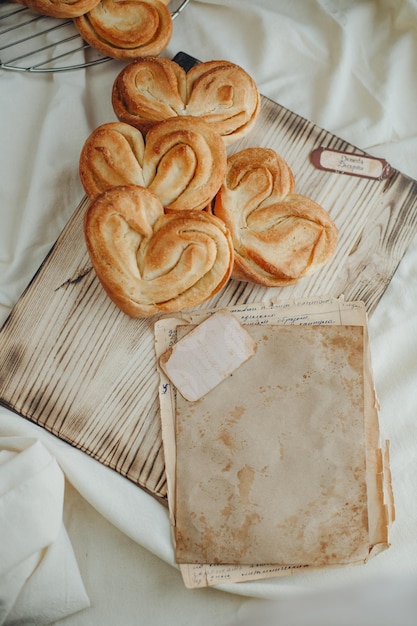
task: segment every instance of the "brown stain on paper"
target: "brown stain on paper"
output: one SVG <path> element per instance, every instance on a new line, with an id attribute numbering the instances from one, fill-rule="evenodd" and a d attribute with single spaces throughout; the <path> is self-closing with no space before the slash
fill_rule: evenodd
<path id="1" fill-rule="evenodd" d="M 238 483 L 238 487 L 240 499 L 242 504 L 248 504 L 250 497 L 250 492 L 253 484 L 254 478 L 254 469 L 248 465 L 244 465 L 237 473 Z"/>
<path id="2" fill-rule="evenodd" d="M 224 444 L 231 452 L 235 452 L 238 446 L 234 440 L 231 430 L 234 425 L 239 422 L 239 421 L 244 414 L 246 410 L 244 406 L 236 405 L 229 413 L 230 417 L 226 421 L 225 426 L 222 427 L 217 437 L 217 440 Z"/>
<path id="3" fill-rule="evenodd" d="M 241 405 L 236 405 L 231 411 L 230 409 L 229 416 L 230 416 L 227 420 L 227 424 L 231 426 L 239 422 L 239 421 L 246 411 L 245 407 Z"/>
<path id="4" fill-rule="evenodd" d="M 353 371 L 361 373 L 363 370 L 363 331 L 361 327 L 353 327 L 349 337 L 347 336 L 336 335 L 328 339 L 328 344 L 331 349 L 339 351 L 341 350 L 344 355 L 347 355 L 348 362 Z M 345 328 L 345 332 L 348 333 L 348 328 Z"/>
<path id="5" fill-rule="evenodd" d="M 236 447 L 231 434 L 229 430 L 225 427 L 221 429 L 217 438 L 220 442 L 224 444 L 229 450 L 233 451 Z"/>
<path id="6" fill-rule="evenodd" d="M 240 564 L 242 558 L 247 552 L 249 548 L 251 541 L 253 529 L 261 520 L 262 522 L 262 517 L 256 512 L 246 514 L 239 528 L 236 529 L 235 539 L 236 545 L 239 551 L 238 557 L 235 561 L 236 564 Z"/>
<path id="7" fill-rule="evenodd" d="M 229 472 L 231 470 L 232 466 L 232 462 L 230 461 L 228 461 L 222 468 L 222 472 Z"/>

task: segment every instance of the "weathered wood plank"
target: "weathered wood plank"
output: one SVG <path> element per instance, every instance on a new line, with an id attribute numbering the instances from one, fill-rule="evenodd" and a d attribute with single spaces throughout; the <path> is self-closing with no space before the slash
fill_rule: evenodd
<path id="1" fill-rule="evenodd" d="M 82 233 L 83 217 L 87 202 L 84 198 L 40 269 L 13 310 L 0 333 L 0 401 L 15 412 L 31 420 L 110 467 L 159 498 L 166 497 L 166 481 L 160 428 L 157 390 L 158 380 L 153 340 L 153 320 L 133 320 L 121 313 L 105 295 L 90 265 Z M 251 134 L 233 147 L 233 152 L 248 146 L 272 147 L 292 166 L 296 179 L 298 192 L 312 197 L 329 211 L 339 228 L 340 241 L 335 256 L 321 271 L 291 287 L 271 289 L 232 280 L 206 307 L 262 301 L 278 296 L 286 299 L 315 295 L 344 295 L 348 299 L 364 300 L 369 314 L 373 312 L 417 230 L 417 182 L 397 172 L 387 181 L 370 180 L 316 170 L 310 161 L 311 150 L 321 146 L 359 153 L 354 147 L 264 97 L 260 117 Z"/>

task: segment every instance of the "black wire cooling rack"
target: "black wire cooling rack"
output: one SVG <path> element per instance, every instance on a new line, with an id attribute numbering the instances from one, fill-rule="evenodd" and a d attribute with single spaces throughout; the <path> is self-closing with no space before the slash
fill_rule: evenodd
<path id="1" fill-rule="evenodd" d="M 61 19 L 40 15 L 19 4 L 0 1 L 0 68 L 13 71 L 38 73 L 74 70 L 110 61 L 110 57 L 103 55 L 94 49 L 82 39 L 75 27 L 72 19 Z M 169 6 L 173 20 L 181 13 L 190 0 L 171 0 Z"/>

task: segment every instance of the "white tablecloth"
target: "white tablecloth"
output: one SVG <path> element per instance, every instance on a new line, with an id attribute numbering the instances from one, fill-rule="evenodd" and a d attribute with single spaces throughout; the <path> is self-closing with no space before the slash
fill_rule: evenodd
<path id="1" fill-rule="evenodd" d="M 397 517 L 391 532 L 391 548 L 364 566 L 212 589 L 187 591 L 174 564 L 166 509 L 122 477 L 4 408 L 0 410 L 0 437 L 21 436 L 39 439 L 56 459 L 66 478 L 63 519 L 91 606 L 87 609 L 80 598 L 80 611 L 56 623 L 74 626 L 160 624 L 173 626 L 246 624 L 345 625 L 410 626 L 417 623 L 417 451 L 417 240 L 413 242 L 370 321 L 371 344 L 376 386 L 381 405 L 380 417 L 382 436 L 391 441 L 391 462 Z M 417 178 L 417 4 L 412 0 L 258 0 L 255 4 L 250 0 L 193 0 L 175 22 L 173 38 L 165 54 L 170 57 L 182 50 L 202 60 L 227 59 L 240 64 L 255 78 L 261 93 L 372 154 L 380 156 L 407 175 Z M 78 156 L 84 140 L 97 125 L 115 119 L 110 100 L 111 84 L 123 65 L 114 61 L 85 70 L 37 75 L 0 70 L 0 164 L 0 318 L 4 321 L 84 194 L 78 177 Z M 47 600 L 40 625 L 49 622 Z"/>

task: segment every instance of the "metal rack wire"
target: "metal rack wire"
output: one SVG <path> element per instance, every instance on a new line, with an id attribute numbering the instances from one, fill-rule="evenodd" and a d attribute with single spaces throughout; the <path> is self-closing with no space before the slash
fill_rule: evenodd
<path id="1" fill-rule="evenodd" d="M 74 70 L 103 63 L 109 61 L 110 57 L 103 55 L 94 49 L 82 39 L 75 27 L 72 19 L 59 19 L 37 14 L 22 5 L 0 1 L 0 68 L 12 71 L 38 73 L 66 71 Z M 190 0 L 171 0 L 169 6 L 173 20 L 181 13 Z"/>

